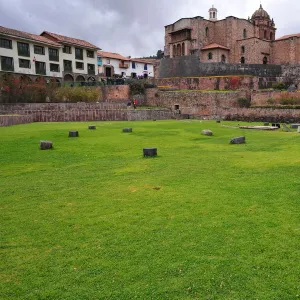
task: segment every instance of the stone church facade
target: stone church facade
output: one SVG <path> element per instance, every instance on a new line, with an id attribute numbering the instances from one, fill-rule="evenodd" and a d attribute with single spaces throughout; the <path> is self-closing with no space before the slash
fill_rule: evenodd
<path id="1" fill-rule="evenodd" d="M 217 19 L 218 10 L 213 7 L 209 10 L 209 20 L 202 17 L 186 18 L 181 19 L 173 24 L 165 26 L 165 47 L 164 52 L 166 57 L 172 58 L 180 56 L 196 56 L 200 58 L 200 62 L 206 62 L 240 64 L 300 64 L 300 33 L 288 35 L 276 39 L 276 29 L 274 21 L 264 9 L 261 4 L 259 9 L 255 11 L 251 18 L 247 19 L 241 19 L 236 17 L 230 16 L 222 20 Z"/>

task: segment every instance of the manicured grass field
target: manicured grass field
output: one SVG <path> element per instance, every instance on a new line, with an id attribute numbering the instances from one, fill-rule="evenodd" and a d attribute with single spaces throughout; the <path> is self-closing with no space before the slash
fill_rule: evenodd
<path id="1" fill-rule="evenodd" d="M 37 123 L 0 129 L 1 265 L 0 299 L 260 299 L 298 299 L 300 294 L 299 215 L 300 189 L 300 133 L 256 131 L 226 128 L 212 121 L 148 121 L 144 122 L 98 122 L 96 131 L 88 131 L 88 123 Z M 158 158 L 142 158 L 142 147 L 158 147 Z M 229 145 L 229 138 L 246 134 L 247 145 Z M 39 151 L 39 140 L 53 140 L 55 150 Z M 68 138 L 68 130 L 79 130 L 80 138 Z M 213 129 L 214 137 L 201 136 L 202 129 Z M 132 127 L 134 132 L 130 134 L 120 132 L 125 127 Z M 234 126 L 238 123 L 225 122 Z"/>

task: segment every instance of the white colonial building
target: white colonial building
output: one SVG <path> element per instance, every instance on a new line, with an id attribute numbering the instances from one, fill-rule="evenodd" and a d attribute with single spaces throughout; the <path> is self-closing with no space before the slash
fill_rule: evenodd
<path id="1" fill-rule="evenodd" d="M 66 82 L 83 81 L 93 81 L 97 80 L 97 51 L 99 48 L 85 41 L 56 34 L 44 31 L 41 35 L 37 35 L 7 28 L 0 26 L 0 73 L 12 73 L 20 75 L 21 78 L 26 78 L 30 80 L 34 80 L 41 77 L 55 79 L 59 82 L 68 81 Z"/>
<path id="2" fill-rule="evenodd" d="M 98 51 L 98 72 L 100 77 L 104 77 L 108 78 L 116 76 L 116 75 L 125 78 L 139 78 L 144 77 L 142 78 L 154 77 L 154 68 L 152 60 L 142 59 L 133 59 L 129 57 L 125 57 L 117 53 L 106 52 L 102 51 Z"/>

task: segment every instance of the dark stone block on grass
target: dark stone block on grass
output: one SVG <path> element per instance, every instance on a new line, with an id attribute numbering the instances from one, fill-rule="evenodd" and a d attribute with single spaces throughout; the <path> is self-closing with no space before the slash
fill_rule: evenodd
<path id="1" fill-rule="evenodd" d="M 265 126 L 270 126 L 270 123 L 269 122 L 265 122 L 264 125 Z"/>
<path id="2" fill-rule="evenodd" d="M 144 147 L 143 152 L 144 157 L 153 157 L 157 156 L 157 148 L 145 148 Z"/>
<path id="3" fill-rule="evenodd" d="M 230 144 L 245 144 L 246 142 L 246 138 L 243 136 L 239 137 L 233 138 L 230 140 Z"/>
<path id="4" fill-rule="evenodd" d="M 77 131 L 69 131 L 69 137 L 79 137 L 79 132 Z"/>
<path id="5" fill-rule="evenodd" d="M 42 150 L 46 150 L 53 149 L 53 143 L 50 141 L 40 141 L 40 149 Z"/>
<path id="6" fill-rule="evenodd" d="M 202 135 L 211 136 L 213 136 L 213 132 L 210 130 L 203 130 L 202 133 Z"/>
<path id="7" fill-rule="evenodd" d="M 88 128 L 90 130 L 96 130 L 96 125 L 89 125 Z"/>
<path id="8" fill-rule="evenodd" d="M 126 133 L 131 133 L 132 132 L 132 128 L 123 128 L 123 132 Z"/>
<path id="9" fill-rule="evenodd" d="M 221 121 L 220 120 L 216 120 L 217 123 L 221 123 Z"/>

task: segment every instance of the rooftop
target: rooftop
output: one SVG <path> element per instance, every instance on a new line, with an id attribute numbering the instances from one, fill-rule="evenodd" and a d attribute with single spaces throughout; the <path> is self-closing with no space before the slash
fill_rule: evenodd
<path id="1" fill-rule="evenodd" d="M 230 50 L 230 49 L 226 47 L 216 43 L 212 43 L 212 44 L 207 45 L 200 50 L 218 49 L 217 48 L 226 50 Z"/>
<path id="2" fill-rule="evenodd" d="M 126 57 L 123 56 L 117 53 L 108 52 L 102 51 L 98 51 L 97 54 L 102 57 L 114 59 L 126 61 L 130 61 L 130 58 Z"/>
<path id="3" fill-rule="evenodd" d="M 33 41 L 34 42 L 38 42 L 40 43 L 52 45 L 57 47 L 61 47 L 62 46 L 58 43 L 52 40 L 46 38 L 42 36 L 21 31 L 0 26 L 0 34 L 8 35 L 10 36 L 19 38 Z"/>
<path id="4" fill-rule="evenodd" d="M 300 33 L 295 33 L 297 34 L 292 34 L 283 36 L 275 40 L 278 41 L 291 38 L 294 37 L 300 37 Z"/>
<path id="5" fill-rule="evenodd" d="M 77 46 L 79 46 L 96 50 L 97 49 L 99 49 L 100 48 L 88 42 L 83 40 L 70 37 L 46 31 L 42 32 L 41 35 L 42 36 L 45 34 L 50 36 L 54 39 L 59 43 L 64 44 L 69 44 Z"/>

